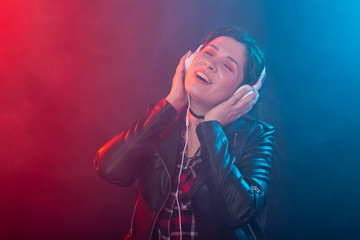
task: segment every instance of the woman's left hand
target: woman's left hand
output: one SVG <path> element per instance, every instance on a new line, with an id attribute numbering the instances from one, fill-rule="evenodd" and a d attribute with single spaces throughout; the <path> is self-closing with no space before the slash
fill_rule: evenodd
<path id="1" fill-rule="evenodd" d="M 204 117 L 204 121 L 208 121 L 215 120 L 219 122 L 223 126 L 224 126 L 236 120 L 240 117 L 244 115 L 252 109 L 253 105 L 257 102 L 259 95 L 255 89 L 249 85 L 244 85 L 240 91 L 225 101 L 216 106 L 209 111 Z"/>

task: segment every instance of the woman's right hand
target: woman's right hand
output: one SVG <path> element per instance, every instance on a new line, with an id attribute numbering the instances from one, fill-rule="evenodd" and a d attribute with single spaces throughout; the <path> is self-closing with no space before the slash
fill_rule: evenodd
<path id="1" fill-rule="evenodd" d="M 176 72 L 173 78 L 172 82 L 172 86 L 169 94 L 165 99 L 180 113 L 187 103 L 187 95 L 185 90 L 184 83 L 186 73 L 185 68 L 185 60 L 188 55 L 192 53 L 191 52 L 190 49 L 181 59 L 177 67 Z"/>

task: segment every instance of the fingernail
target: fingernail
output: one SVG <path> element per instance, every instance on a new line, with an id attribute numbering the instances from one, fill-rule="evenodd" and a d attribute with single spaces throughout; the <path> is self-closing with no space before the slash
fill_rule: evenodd
<path id="1" fill-rule="evenodd" d="M 247 92 L 254 91 L 254 88 L 252 86 L 248 86 Z"/>
<path id="2" fill-rule="evenodd" d="M 249 92 L 253 91 L 253 89 L 249 89 L 245 92 L 247 93 L 251 93 Z"/>

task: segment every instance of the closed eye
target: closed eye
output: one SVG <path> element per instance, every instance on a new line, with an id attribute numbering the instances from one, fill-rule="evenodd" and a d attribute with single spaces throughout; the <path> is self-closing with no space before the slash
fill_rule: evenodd
<path id="1" fill-rule="evenodd" d="M 232 72 L 233 70 L 226 64 L 223 65 L 228 69 L 228 70 Z"/>
<path id="2" fill-rule="evenodd" d="M 211 56 L 212 56 L 214 55 L 210 52 L 209 51 L 205 51 L 205 53 Z"/>

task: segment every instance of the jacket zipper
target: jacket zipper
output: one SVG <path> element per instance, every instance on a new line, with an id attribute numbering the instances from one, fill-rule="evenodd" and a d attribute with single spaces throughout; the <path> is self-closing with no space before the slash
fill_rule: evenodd
<path id="1" fill-rule="evenodd" d="M 251 224 L 247 224 L 247 225 L 254 240 L 258 240 L 257 239 L 250 225 Z M 234 138 L 234 147 L 236 150 L 237 140 L 238 133 L 235 133 Z"/>
<path id="2" fill-rule="evenodd" d="M 155 222 L 156 222 L 159 215 L 161 211 L 165 205 L 166 203 L 166 198 L 167 200 L 170 194 L 170 192 L 169 191 L 166 195 L 166 197 L 161 207 L 157 212 L 154 217 L 152 222 L 150 232 L 148 238 L 150 240 L 153 233 Z M 170 181 L 170 186 L 171 184 L 171 178 L 168 169 L 167 169 L 165 164 L 159 153 L 156 148 L 154 148 L 162 163 L 163 164 L 167 174 Z"/>

